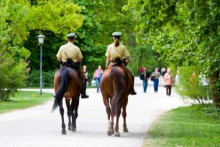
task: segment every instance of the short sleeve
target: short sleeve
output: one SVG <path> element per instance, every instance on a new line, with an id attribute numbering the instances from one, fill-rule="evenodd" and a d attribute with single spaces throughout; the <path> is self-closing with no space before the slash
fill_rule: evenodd
<path id="1" fill-rule="evenodd" d="M 61 46 L 56 56 L 57 56 L 57 58 L 61 59 L 62 55 L 61 57 L 62 53 L 62 46 Z"/>
<path id="2" fill-rule="evenodd" d="M 80 49 L 78 47 L 78 58 L 82 59 L 83 57 Z"/>
<path id="3" fill-rule="evenodd" d="M 108 46 L 107 49 L 105 56 L 110 57 L 110 46 Z"/>
<path id="4" fill-rule="evenodd" d="M 129 57 L 129 53 L 126 47 L 124 47 L 124 57 Z"/>

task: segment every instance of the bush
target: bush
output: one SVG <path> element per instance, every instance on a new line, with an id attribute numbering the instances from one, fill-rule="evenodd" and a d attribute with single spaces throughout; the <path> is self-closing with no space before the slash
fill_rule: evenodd
<path id="1" fill-rule="evenodd" d="M 185 98 L 189 98 L 194 100 L 198 100 L 199 102 L 203 99 L 206 99 L 209 95 L 209 86 L 205 87 L 203 87 L 200 81 L 199 76 L 201 74 L 201 70 L 202 68 L 198 66 L 186 66 L 188 67 L 183 67 L 179 68 L 180 73 L 179 77 L 180 75 L 179 83 L 176 87 L 177 92 L 182 96 Z"/>
<path id="2" fill-rule="evenodd" d="M 21 88 L 24 84 L 24 80 L 26 79 L 26 68 L 27 64 L 25 61 L 21 60 L 16 63 L 15 60 L 10 57 L 8 57 L 3 59 L 5 60 L 1 62 L 0 63 L 0 100 L 5 101 L 9 100 L 9 96 L 15 94 L 13 93 L 17 91 L 17 88 Z"/>
<path id="3" fill-rule="evenodd" d="M 35 87 L 39 87 L 40 85 L 40 71 L 38 70 L 32 70 L 28 76 L 27 83 L 26 81 L 26 86 Z M 43 87 L 47 86 L 48 87 L 54 86 L 53 85 L 53 81 L 55 72 L 53 71 L 49 71 L 47 72 L 43 72 Z"/>

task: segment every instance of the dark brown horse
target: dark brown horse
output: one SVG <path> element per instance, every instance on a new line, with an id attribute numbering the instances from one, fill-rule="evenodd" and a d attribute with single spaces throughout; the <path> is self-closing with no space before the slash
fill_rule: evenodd
<path id="1" fill-rule="evenodd" d="M 126 121 L 126 115 L 127 117 L 126 108 L 128 101 L 128 96 L 130 93 L 132 89 L 132 80 L 131 76 L 127 73 L 124 71 L 123 67 L 117 66 L 112 66 L 112 67 L 105 70 L 103 74 L 102 79 L 100 86 L 103 98 L 104 103 L 108 117 L 108 131 L 107 133 L 110 137 L 110 135 L 114 134 L 114 118 L 116 114 L 115 136 L 120 136 L 119 129 L 119 118 L 121 114 L 121 109 L 123 110 L 122 115 L 124 120 L 123 129 L 124 132 L 128 132 Z"/>
<path id="2" fill-rule="evenodd" d="M 59 105 L 62 122 L 62 134 L 65 135 L 66 133 L 66 128 L 64 120 L 63 98 L 64 96 L 65 98 L 67 109 L 67 114 L 69 119 L 68 128 L 68 129 L 73 131 L 74 133 L 76 130 L 76 120 L 78 116 L 78 110 L 79 100 L 81 88 L 81 82 L 79 77 L 78 76 L 77 71 L 71 68 L 65 67 L 63 67 L 56 71 L 54 78 L 55 99 L 54 101 L 53 108 L 54 111 Z M 71 119 L 72 117 L 72 121 Z"/>

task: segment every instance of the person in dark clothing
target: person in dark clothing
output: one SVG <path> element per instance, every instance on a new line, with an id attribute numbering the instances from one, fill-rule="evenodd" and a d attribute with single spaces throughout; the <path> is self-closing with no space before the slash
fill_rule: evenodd
<path id="1" fill-rule="evenodd" d="M 83 88 L 85 89 L 83 89 L 85 92 L 86 93 L 87 84 L 89 81 L 89 77 L 87 69 L 87 67 L 85 64 L 83 67 L 83 70 L 85 77 L 83 80 Z"/>
<path id="2" fill-rule="evenodd" d="M 146 93 L 148 85 L 148 81 L 150 77 L 150 73 L 148 72 L 146 66 L 142 72 L 141 70 L 141 74 L 140 77 L 142 81 L 143 79 L 143 85 L 144 93 Z"/>

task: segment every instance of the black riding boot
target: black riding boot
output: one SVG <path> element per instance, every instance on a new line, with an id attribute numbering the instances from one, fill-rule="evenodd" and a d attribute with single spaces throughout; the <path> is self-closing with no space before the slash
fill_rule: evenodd
<path id="1" fill-rule="evenodd" d="M 132 90 L 130 94 L 132 95 L 136 95 L 137 94 L 134 89 L 134 76 L 132 76 L 132 82 L 133 80 L 132 88 L 133 86 Z"/>
<path id="2" fill-rule="evenodd" d="M 89 98 L 88 94 L 87 96 L 86 93 L 86 81 L 85 83 L 84 79 L 82 79 L 82 87 L 81 98 Z"/>

